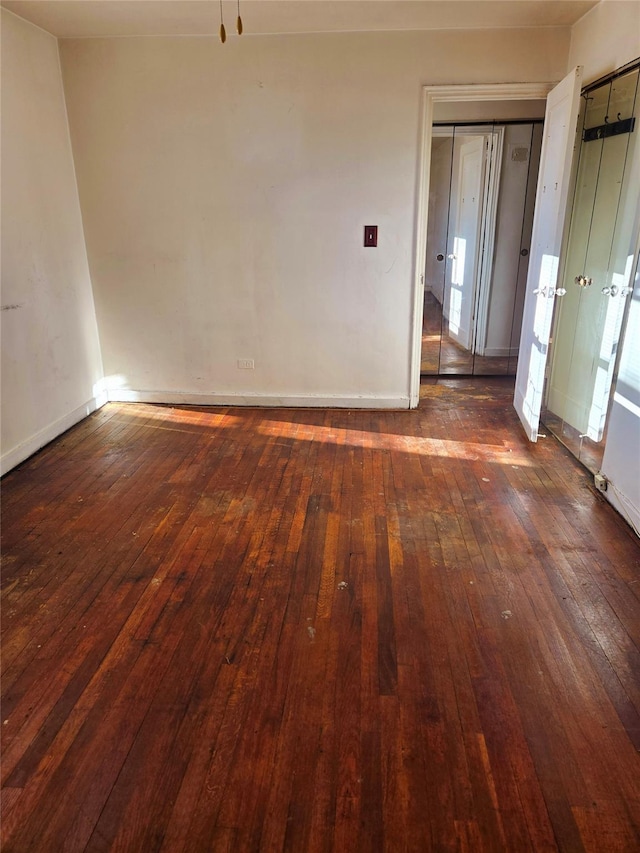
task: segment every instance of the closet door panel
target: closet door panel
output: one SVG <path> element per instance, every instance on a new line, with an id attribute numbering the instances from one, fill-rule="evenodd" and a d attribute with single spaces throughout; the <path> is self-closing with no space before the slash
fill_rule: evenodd
<path id="1" fill-rule="evenodd" d="M 638 184 L 640 169 L 637 131 L 609 135 L 607 125 L 632 117 L 638 118 L 638 69 L 587 94 L 587 104 L 566 258 L 564 285 L 567 291 L 554 322 L 550 378 L 546 394 L 545 421 L 586 465 L 597 471 L 602 457 L 610 395 L 615 371 L 618 343 L 630 293 L 638 226 Z"/>

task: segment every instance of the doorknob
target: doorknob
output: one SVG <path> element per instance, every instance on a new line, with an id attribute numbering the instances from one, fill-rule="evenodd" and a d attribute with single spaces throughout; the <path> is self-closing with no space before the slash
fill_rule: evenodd
<path id="1" fill-rule="evenodd" d="M 447 255 L 448 259 L 453 260 L 457 259 L 456 258 L 456 255 L 452 253 Z"/>
<path id="2" fill-rule="evenodd" d="M 609 286 L 602 287 L 601 294 L 613 297 L 619 295 L 624 298 L 632 292 L 634 288 L 626 286 L 620 287 L 616 285 Z"/>
<path id="3" fill-rule="evenodd" d="M 546 286 L 541 288 L 536 289 L 532 292 L 535 294 L 541 295 L 546 298 L 551 298 L 555 296 L 561 297 L 565 295 L 567 291 L 565 288 L 560 288 L 556 289 L 552 287 L 547 288 Z"/>
<path id="4" fill-rule="evenodd" d="M 444 259 L 444 254 L 440 253 L 438 253 L 436 257 L 436 259 L 438 262 L 442 262 Z"/>
<path id="5" fill-rule="evenodd" d="M 592 278 L 588 277 L 584 275 L 576 276 L 574 280 L 577 285 L 581 287 L 591 286 L 592 282 Z"/>

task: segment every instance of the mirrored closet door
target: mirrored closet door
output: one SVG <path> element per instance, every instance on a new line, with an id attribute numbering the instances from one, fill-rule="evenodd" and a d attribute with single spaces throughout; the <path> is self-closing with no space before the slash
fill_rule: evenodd
<path id="1" fill-rule="evenodd" d="M 434 126 L 430 166 L 430 186 L 425 274 L 424 310 L 421 373 L 427 375 L 514 375 L 516 368 L 542 130 L 540 122 L 516 122 L 509 124 Z"/>
<path id="2" fill-rule="evenodd" d="M 599 470 L 603 455 L 606 424 L 619 340 L 632 291 L 633 276 L 637 262 L 638 220 L 638 193 L 640 185 L 640 151 L 636 126 L 640 104 L 638 93 L 639 72 L 637 68 L 583 94 L 579 123 L 580 145 L 570 226 L 562 263 L 562 275 L 558 286 L 542 417 L 543 422 L 594 472 Z"/>

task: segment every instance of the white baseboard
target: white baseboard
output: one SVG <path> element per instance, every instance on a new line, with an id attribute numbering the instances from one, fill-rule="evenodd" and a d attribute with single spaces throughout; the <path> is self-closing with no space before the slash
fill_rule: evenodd
<path id="1" fill-rule="evenodd" d="M 280 396 L 248 393 L 225 393 L 203 394 L 189 392 L 132 390 L 119 388 L 109 390 L 109 402 L 132 402 L 174 404 L 209 406 L 233 406 L 283 408 L 297 408 L 301 407 L 312 408 L 387 409 L 408 409 L 410 404 L 409 396 L 389 397 L 365 396 L 343 396 L 285 395 Z"/>
<path id="2" fill-rule="evenodd" d="M 477 354 L 486 357 L 517 357 L 520 348 L 496 347 L 487 347 L 481 352 Z"/>
<path id="3" fill-rule="evenodd" d="M 636 534 L 640 537 L 640 509 L 632 504 L 634 503 L 609 480 L 607 491 L 602 494 L 606 499 L 620 514 L 634 530 Z"/>
<path id="4" fill-rule="evenodd" d="M 407 409 L 411 406 L 409 396 L 391 397 L 362 396 L 358 397 L 322 396 L 275 396 L 259 394 L 202 394 L 187 392 L 163 391 L 138 391 L 122 389 L 110 389 L 48 425 L 16 446 L 0 455 L 0 476 L 5 474 L 54 439 L 108 402 L 128 402 L 157 403 L 182 405 L 302 408 L 398 409 Z"/>
<path id="5" fill-rule="evenodd" d="M 0 458 L 0 476 L 5 474 L 54 439 L 108 402 L 107 393 L 102 393 L 98 397 L 94 397 L 82 405 L 48 425 L 13 448 L 3 453 Z"/>

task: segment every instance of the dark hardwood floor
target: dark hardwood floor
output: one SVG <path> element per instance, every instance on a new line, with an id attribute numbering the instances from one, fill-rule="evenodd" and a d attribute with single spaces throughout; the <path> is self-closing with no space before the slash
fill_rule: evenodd
<path id="1" fill-rule="evenodd" d="M 2 517 L 3 600 L 2 773 L 4 853 L 67 851 L 338 851 L 637 851 L 640 847 L 640 544 L 634 533 L 591 486 L 591 476 L 552 438 L 528 445 L 512 409 L 510 380 L 435 380 L 424 386 L 421 408 L 414 412 L 224 409 L 108 404 L 4 478 Z"/>

